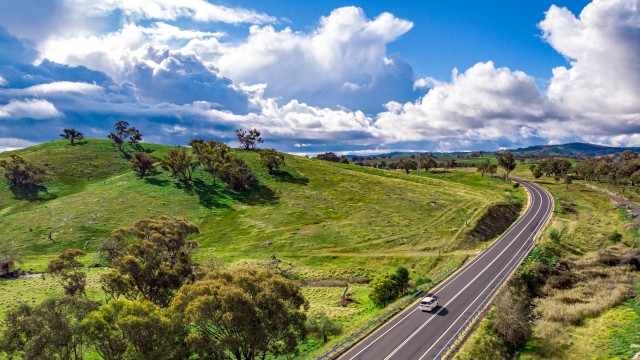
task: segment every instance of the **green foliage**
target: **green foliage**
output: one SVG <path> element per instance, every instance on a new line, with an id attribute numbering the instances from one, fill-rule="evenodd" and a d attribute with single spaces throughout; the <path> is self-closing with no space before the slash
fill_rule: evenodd
<path id="1" fill-rule="evenodd" d="M 514 183 L 513 183 L 512 187 L 515 189 L 517 189 L 520 185 L 521 184 L 516 182 Z"/>
<path id="2" fill-rule="evenodd" d="M 487 158 L 486 162 L 482 162 L 477 165 L 476 170 L 480 173 L 483 178 L 485 174 L 489 172 L 489 169 L 491 165 L 488 159 Z"/>
<path id="3" fill-rule="evenodd" d="M 163 160 L 163 165 L 171 170 L 172 176 L 178 179 L 185 187 L 189 187 L 194 171 L 198 165 L 193 159 L 192 155 L 188 153 L 185 148 L 180 147 L 172 149 Z"/>
<path id="4" fill-rule="evenodd" d="M 328 152 L 326 153 L 317 154 L 314 158 L 326 161 L 335 162 L 340 162 L 340 160 L 341 158 L 334 153 L 332 152 Z"/>
<path id="5" fill-rule="evenodd" d="M 163 309 L 148 301 L 142 300 L 136 300 L 116 299 L 102 306 L 88 315 L 81 323 L 82 330 L 93 349 L 105 360 L 128 359 L 185 359 L 190 356 L 184 340 L 188 334 L 187 328 L 179 321 L 173 318 L 167 309 Z"/>
<path id="6" fill-rule="evenodd" d="M 172 306 L 183 318 L 184 324 L 191 327 L 191 333 L 187 340 L 193 352 L 201 358 L 221 358 L 250 359 L 296 354 L 298 342 L 304 338 L 306 317 L 304 312 L 308 305 L 298 286 L 286 279 L 271 272 L 245 268 L 232 271 L 220 271 L 207 274 L 203 279 L 182 287 Z"/>
<path id="7" fill-rule="evenodd" d="M 505 170 L 506 176 L 508 178 L 510 173 L 516 168 L 516 161 L 512 153 L 504 152 L 506 153 L 502 153 L 497 156 L 497 160 L 500 166 Z"/>
<path id="8" fill-rule="evenodd" d="M 411 170 L 417 170 L 418 168 L 418 164 L 415 160 L 403 158 L 398 163 L 398 168 L 404 170 L 408 175 Z"/>
<path id="9" fill-rule="evenodd" d="M 408 286 L 409 280 L 409 272 L 407 268 L 401 266 L 396 269 L 395 276 L 398 290 L 400 294 L 404 294 L 404 293 Z"/>
<path id="10" fill-rule="evenodd" d="M 371 283 L 371 290 L 369 297 L 377 307 L 383 307 L 397 299 L 400 294 L 396 273 L 384 273 L 374 278 Z"/>
<path id="11" fill-rule="evenodd" d="M 84 138 L 84 134 L 81 132 L 73 128 L 65 128 L 64 130 L 63 128 L 63 133 L 58 136 L 62 137 L 62 138 L 70 140 L 71 145 L 75 145 L 75 140 L 80 140 Z"/>
<path id="12" fill-rule="evenodd" d="M 85 289 L 86 287 L 86 273 L 81 270 L 85 267 L 77 258 L 86 255 L 84 251 L 73 249 L 69 249 L 60 254 L 58 257 L 50 261 L 48 267 L 48 273 L 49 273 L 59 278 L 64 290 L 65 295 L 71 296 L 80 295 L 86 295 Z"/>
<path id="13" fill-rule="evenodd" d="M 66 359 L 79 360 L 83 359 L 87 346 L 86 340 L 82 333 L 80 324 L 85 317 L 97 307 L 96 303 L 85 298 L 69 297 L 49 299 L 34 307 L 23 304 L 8 312 L 0 339 L 0 350 L 10 358 L 17 356 L 27 359 Z"/>
<path id="14" fill-rule="evenodd" d="M 555 242 L 560 242 L 564 234 L 564 231 L 556 228 L 551 228 L 549 231 L 549 239 L 550 239 Z"/>
<path id="15" fill-rule="evenodd" d="M 244 160 L 235 154 L 230 154 L 228 165 L 225 170 L 221 175 L 221 179 L 229 184 L 232 189 L 236 191 L 242 191 L 246 190 L 256 183 L 256 179 L 252 170 Z"/>
<path id="16" fill-rule="evenodd" d="M 614 233 L 609 234 L 608 239 L 611 242 L 617 243 L 621 241 L 622 239 L 622 234 L 617 231 L 612 232 Z"/>
<path id="17" fill-rule="evenodd" d="M 267 168 L 269 174 L 273 174 L 274 170 L 279 170 L 279 168 L 285 164 L 285 160 L 284 155 L 280 154 L 274 149 L 265 149 L 260 152 L 260 158 L 261 164 Z"/>
<path id="18" fill-rule="evenodd" d="M 193 251 L 198 245 L 196 241 L 187 239 L 190 235 L 199 233 L 198 227 L 182 218 L 170 218 L 164 217 L 160 220 L 147 219 L 139 221 L 132 227 L 119 229 L 114 231 L 110 240 L 102 245 L 102 249 L 112 260 L 114 270 L 102 276 L 103 288 L 110 298 L 124 296 L 130 299 L 134 299 L 139 295 L 152 302 L 164 307 L 168 306 L 176 291 L 184 284 L 194 279 L 192 255 Z"/>
<path id="19" fill-rule="evenodd" d="M 339 335 L 342 331 L 342 324 L 336 321 L 329 318 L 325 312 L 321 311 L 315 311 L 307 316 L 305 327 L 308 333 L 313 336 L 316 336 L 322 339 L 324 343 L 327 343 L 329 336 Z"/>
<path id="20" fill-rule="evenodd" d="M 145 153 L 141 152 L 136 152 L 132 159 L 130 160 L 132 164 L 132 169 L 138 174 L 141 179 L 144 179 L 145 175 L 150 171 L 154 169 L 154 159 Z"/>
<path id="21" fill-rule="evenodd" d="M 257 143 L 262 143 L 265 141 L 260 137 L 261 133 L 256 129 L 251 129 L 247 131 L 240 128 L 235 130 L 236 135 L 239 142 L 244 150 L 255 150 Z"/>

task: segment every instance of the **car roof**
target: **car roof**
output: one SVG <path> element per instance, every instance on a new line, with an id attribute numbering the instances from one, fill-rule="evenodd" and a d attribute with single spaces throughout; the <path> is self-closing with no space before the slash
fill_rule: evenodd
<path id="1" fill-rule="evenodd" d="M 437 300 L 434 297 L 428 296 L 422 299 L 424 300 L 421 301 L 432 301 Z"/>

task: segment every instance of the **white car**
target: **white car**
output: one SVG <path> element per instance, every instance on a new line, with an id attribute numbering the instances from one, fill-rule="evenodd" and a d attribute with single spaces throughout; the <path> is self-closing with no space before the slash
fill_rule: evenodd
<path id="1" fill-rule="evenodd" d="M 419 309 L 422 311 L 433 311 L 438 305 L 438 300 L 435 298 L 431 296 L 426 296 L 428 297 L 423 298 L 419 305 Z"/>

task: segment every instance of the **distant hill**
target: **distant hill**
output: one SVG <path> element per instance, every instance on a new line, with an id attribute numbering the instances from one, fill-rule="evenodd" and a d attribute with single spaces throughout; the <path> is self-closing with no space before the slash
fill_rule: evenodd
<path id="1" fill-rule="evenodd" d="M 587 157 L 600 156 L 619 153 L 627 150 L 631 150 L 635 152 L 640 152 L 640 147 L 614 147 L 585 143 L 568 143 L 559 145 L 539 145 L 522 148 L 500 150 L 520 155 L 564 156 L 579 157 Z M 463 151 L 449 152 L 411 151 L 396 151 L 388 153 L 365 155 L 346 155 L 350 160 L 355 157 L 366 158 L 388 158 L 405 157 L 413 155 L 418 155 L 422 153 L 428 153 L 445 157 L 449 156 L 468 155 L 472 153 L 481 154 L 490 154 L 494 152 L 483 151 L 467 152 Z"/>
<path id="2" fill-rule="evenodd" d="M 541 145 L 524 148 L 513 149 L 507 150 L 512 153 L 522 155 L 533 155 L 560 156 L 581 156 L 588 157 L 608 155 L 622 152 L 626 150 L 631 150 L 636 152 L 640 152 L 640 147 L 613 147 L 584 143 L 567 143 L 569 144 L 555 145 Z"/>

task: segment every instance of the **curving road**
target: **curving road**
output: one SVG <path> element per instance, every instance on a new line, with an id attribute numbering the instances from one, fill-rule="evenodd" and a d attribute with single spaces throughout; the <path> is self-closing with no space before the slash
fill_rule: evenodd
<path id="1" fill-rule="evenodd" d="M 405 360 L 440 359 L 453 342 L 474 316 L 485 307 L 500 286 L 519 264 L 533 246 L 537 234 L 541 231 L 553 210 L 553 200 L 547 192 L 537 185 L 522 180 L 514 179 L 522 184 L 528 192 L 530 201 L 525 212 L 503 235 L 484 251 L 431 291 L 439 300 L 439 307 L 432 313 L 422 312 L 417 309 L 417 301 L 339 357 L 347 360 L 366 359 L 400 359 Z"/>

